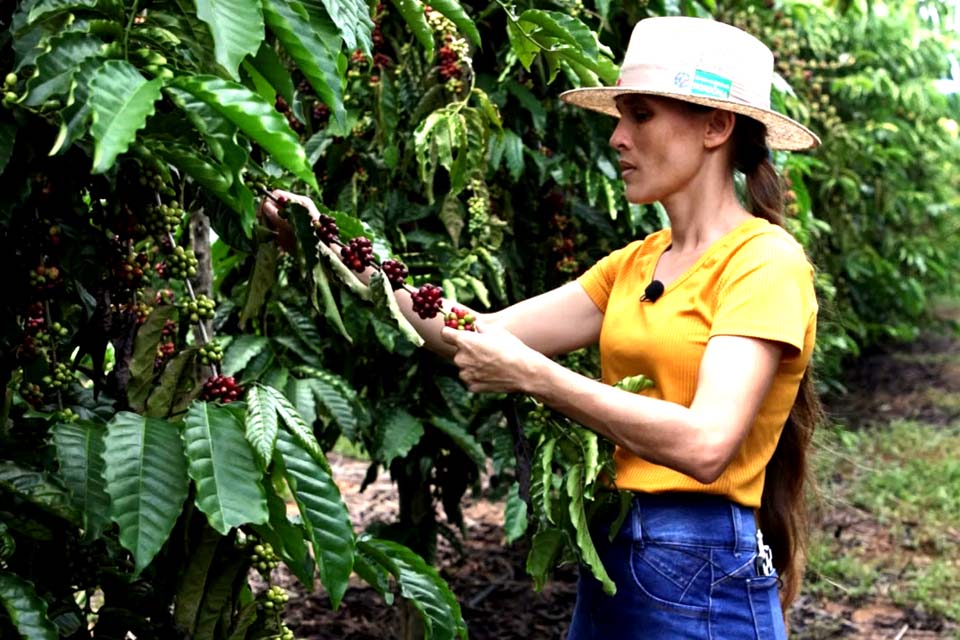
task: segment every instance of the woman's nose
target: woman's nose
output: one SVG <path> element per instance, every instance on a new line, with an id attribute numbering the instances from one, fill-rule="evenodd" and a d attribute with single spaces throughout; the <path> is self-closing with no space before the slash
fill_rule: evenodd
<path id="1" fill-rule="evenodd" d="M 626 134 L 623 120 L 621 117 L 618 122 L 609 139 L 609 145 L 615 149 L 620 150 L 627 147 L 628 141 L 628 137 Z"/>

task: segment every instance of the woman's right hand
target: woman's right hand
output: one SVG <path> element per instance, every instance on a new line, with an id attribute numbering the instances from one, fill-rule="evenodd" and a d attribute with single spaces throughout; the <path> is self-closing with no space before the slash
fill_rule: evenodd
<path id="1" fill-rule="evenodd" d="M 314 221 L 319 219 L 320 213 L 316 206 L 309 197 L 282 190 L 273 190 L 269 197 L 264 197 L 258 211 L 258 216 L 264 220 L 269 228 L 277 232 L 277 240 L 280 247 L 289 252 L 293 250 L 296 242 L 294 233 L 291 224 L 281 213 L 282 202 L 294 202 L 304 207 Z"/>

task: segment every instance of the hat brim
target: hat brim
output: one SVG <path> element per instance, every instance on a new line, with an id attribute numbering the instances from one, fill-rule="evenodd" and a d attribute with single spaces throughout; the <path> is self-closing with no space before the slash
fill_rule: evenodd
<path id="1" fill-rule="evenodd" d="M 792 119 L 777 112 L 732 101 L 693 95 L 637 89 L 626 87 L 587 87 L 567 91 L 559 95 L 561 99 L 570 104 L 619 118 L 620 114 L 616 106 L 616 97 L 627 94 L 641 94 L 672 98 L 692 103 L 726 110 L 754 118 L 764 124 L 767 130 L 767 144 L 772 149 L 796 151 L 814 148 L 820 144 L 820 138 L 806 127 Z"/>

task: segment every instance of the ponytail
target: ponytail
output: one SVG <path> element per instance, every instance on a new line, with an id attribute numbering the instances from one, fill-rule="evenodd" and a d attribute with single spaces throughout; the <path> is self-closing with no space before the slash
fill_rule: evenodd
<path id="1" fill-rule="evenodd" d="M 764 488 L 758 513 L 759 524 L 773 552 L 773 562 L 782 580 L 780 595 L 785 617 L 789 605 L 798 594 L 802 580 L 806 557 L 807 516 L 804 487 L 808 478 L 807 455 L 814 431 L 822 418 L 822 409 L 814 387 L 812 372 L 809 365 L 801 380 L 798 393 L 773 455 L 766 468 Z M 734 168 L 745 175 L 750 209 L 753 214 L 783 227 L 784 197 L 782 183 L 770 159 L 770 154 L 765 140 L 766 130 L 763 124 L 749 117 L 738 116 L 733 135 L 734 151 Z"/>
<path id="2" fill-rule="evenodd" d="M 751 118 L 738 115 L 733 133 L 734 155 L 734 168 L 745 175 L 750 209 L 755 216 L 763 218 L 779 226 L 783 226 L 784 195 L 782 183 L 770 158 L 770 152 L 766 144 L 766 127 L 758 121 Z"/>

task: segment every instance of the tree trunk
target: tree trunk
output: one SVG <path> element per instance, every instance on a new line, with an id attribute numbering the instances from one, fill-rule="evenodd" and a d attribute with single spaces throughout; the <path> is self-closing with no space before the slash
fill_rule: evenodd
<path id="1" fill-rule="evenodd" d="M 419 464 L 407 462 L 400 464 L 395 477 L 398 483 L 400 532 L 405 537 L 401 542 L 423 557 L 428 564 L 434 564 L 436 556 L 437 523 L 429 483 L 422 476 Z M 425 629 L 422 617 L 410 601 L 405 599 L 400 603 L 401 635 L 402 640 L 422 640 L 425 636 Z M 412 455 L 409 460 L 416 460 L 418 456 Z"/>

